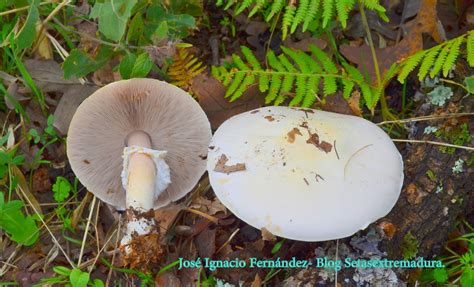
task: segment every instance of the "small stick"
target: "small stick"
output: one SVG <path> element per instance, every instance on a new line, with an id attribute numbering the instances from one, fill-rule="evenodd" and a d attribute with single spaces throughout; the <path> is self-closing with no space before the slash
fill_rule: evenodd
<path id="1" fill-rule="evenodd" d="M 397 120 L 385 121 L 375 124 L 379 126 L 394 123 L 405 123 L 422 121 L 426 121 L 430 120 L 448 118 L 457 117 L 470 116 L 474 116 L 474 113 L 453 113 L 455 114 L 451 114 L 439 115 L 440 116 L 433 115 L 417 117 L 406 119 Z"/>
<path id="2" fill-rule="evenodd" d="M 186 208 L 185 210 L 192 213 L 199 215 L 207 219 L 212 222 L 217 224 L 219 219 L 210 215 L 207 214 L 198 210 L 197 210 L 190 208 Z"/>
<path id="3" fill-rule="evenodd" d="M 425 140 L 417 140 L 399 139 L 392 139 L 392 141 L 396 142 L 415 143 L 422 143 L 436 145 L 450 147 L 468 150 L 470 151 L 474 151 L 474 147 L 470 147 L 457 145 L 440 142 L 431 141 Z"/>
<path id="4" fill-rule="evenodd" d="M 80 266 L 81 264 L 83 254 L 85 246 L 85 243 L 87 239 L 87 236 L 94 208 L 96 199 L 96 197 L 94 196 L 91 204 L 90 205 L 90 210 L 87 222 L 85 231 L 83 237 L 82 243 L 78 260 L 77 266 Z"/>
<path id="5" fill-rule="evenodd" d="M 229 237 L 227 241 L 219 248 L 217 250 L 215 253 L 217 254 L 220 251 L 227 245 L 228 245 L 233 238 L 238 233 L 240 229 L 238 227 Z"/>

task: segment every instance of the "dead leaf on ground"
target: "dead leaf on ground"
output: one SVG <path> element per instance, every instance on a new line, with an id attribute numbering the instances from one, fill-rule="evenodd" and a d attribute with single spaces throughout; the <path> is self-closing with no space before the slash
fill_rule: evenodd
<path id="1" fill-rule="evenodd" d="M 195 209 L 210 215 L 214 215 L 218 213 L 218 212 L 222 212 L 227 213 L 227 208 L 216 198 L 215 197 L 212 201 L 201 196 L 197 198 L 196 198 L 189 207 L 193 209 Z"/>
<path id="2" fill-rule="evenodd" d="M 259 273 L 257 273 L 254 280 L 251 285 L 251 287 L 261 287 L 262 285 L 262 281 L 258 274 Z"/>
<path id="3" fill-rule="evenodd" d="M 204 258 L 212 258 L 216 250 L 216 241 L 215 243 L 216 235 L 216 228 L 210 228 L 209 226 L 197 235 L 194 241 L 198 252 L 199 257 Z"/>
<path id="4" fill-rule="evenodd" d="M 261 228 L 262 239 L 265 241 L 275 242 L 277 238 L 276 237 L 275 235 L 274 235 L 264 227 Z"/>
<path id="5" fill-rule="evenodd" d="M 258 91 L 258 85 L 253 85 L 244 93 L 242 97 L 231 103 L 224 96 L 226 92 L 226 87 L 216 79 L 209 75 L 204 73 L 202 73 L 194 78 L 191 84 L 191 89 L 198 99 L 199 103 L 207 115 L 211 123 L 211 128 L 216 129 L 226 120 L 234 115 L 248 111 L 260 107 L 264 104 L 264 95 Z"/>
<path id="6" fill-rule="evenodd" d="M 65 91 L 58 104 L 55 111 L 54 116 L 54 125 L 62 135 L 66 135 L 69 128 L 70 123 L 75 112 L 81 103 L 89 96 L 99 88 L 96 86 L 87 86 L 77 85 L 71 87 Z"/>
<path id="7" fill-rule="evenodd" d="M 182 204 L 172 203 L 167 206 L 154 211 L 155 212 L 155 219 L 158 223 L 160 227 L 160 232 L 161 234 L 165 234 L 169 229 L 176 219 L 180 211 L 181 211 L 185 208 Z"/>
<path id="8" fill-rule="evenodd" d="M 352 109 L 350 105 L 349 100 L 346 101 L 341 94 L 342 93 L 337 93 L 333 95 L 331 95 L 326 97 L 326 99 L 325 103 L 321 106 L 322 110 L 341 114 L 354 115 L 356 115 Z"/>
<path id="9" fill-rule="evenodd" d="M 165 271 L 159 274 L 155 277 L 155 283 L 157 287 L 162 287 L 173 286 L 178 287 L 182 286 L 180 281 L 177 276 L 170 271 L 168 270 L 169 271 Z"/>
<path id="10" fill-rule="evenodd" d="M 399 62 L 423 49 L 423 34 L 428 34 L 438 43 L 444 42 L 443 30 L 438 20 L 436 6 L 437 8 L 437 0 L 423 0 L 420 7 L 418 14 L 413 20 L 405 24 L 403 28 L 408 32 L 398 44 L 382 49 L 376 49 L 377 60 L 378 60 L 381 75 L 382 79 L 393 63 Z M 340 46 L 340 52 L 350 61 L 357 64 L 360 71 L 364 74 L 368 75 L 372 83 L 377 83 L 371 51 L 369 46 L 365 44 L 363 46 L 355 47 L 345 44 Z"/>

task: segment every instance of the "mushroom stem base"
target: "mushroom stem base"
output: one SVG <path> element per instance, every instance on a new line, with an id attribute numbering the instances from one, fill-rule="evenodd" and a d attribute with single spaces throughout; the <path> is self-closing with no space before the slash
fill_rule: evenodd
<path id="1" fill-rule="evenodd" d="M 157 223 L 154 217 L 154 212 L 152 209 L 146 212 L 141 212 L 132 208 L 126 209 L 126 229 L 125 234 L 121 241 L 120 249 L 122 257 L 122 265 L 133 269 L 137 268 L 141 270 L 148 270 L 151 265 L 159 262 L 163 253 L 162 246 L 160 242 L 161 236 Z"/>

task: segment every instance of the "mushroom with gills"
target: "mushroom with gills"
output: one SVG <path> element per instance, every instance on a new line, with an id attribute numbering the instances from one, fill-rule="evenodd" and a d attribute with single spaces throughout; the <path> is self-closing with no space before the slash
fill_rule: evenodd
<path id="1" fill-rule="evenodd" d="M 394 206 L 399 196 L 403 181 L 403 162 L 400 154 L 387 134 L 373 123 L 358 117 L 332 113 L 317 110 L 282 107 L 265 107 L 234 116 L 222 124 L 215 133 L 211 142 L 208 155 L 208 169 L 211 185 L 219 200 L 238 217 L 249 224 L 259 229 L 263 228 L 275 235 L 291 239 L 305 241 L 323 241 L 347 237 L 387 214 Z"/>
<path id="2" fill-rule="evenodd" d="M 83 185 L 103 201 L 114 206 L 120 210 L 126 210 L 126 232 L 120 244 L 126 258 L 138 264 L 137 256 L 148 262 L 159 257 L 158 231 L 152 210 L 162 207 L 181 198 L 191 191 L 205 171 L 207 148 L 211 138 L 210 124 L 205 114 L 198 104 L 188 93 L 168 83 L 151 79 L 132 79 L 112 83 L 96 91 L 81 104 L 74 115 L 69 128 L 67 142 L 67 153 L 72 169 Z"/>

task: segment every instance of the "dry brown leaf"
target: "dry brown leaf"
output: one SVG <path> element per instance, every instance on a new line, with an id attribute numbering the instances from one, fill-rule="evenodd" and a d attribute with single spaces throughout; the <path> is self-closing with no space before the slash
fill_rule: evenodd
<path id="1" fill-rule="evenodd" d="M 65 91 L 58 104 L 54 113 L 54 125 L 62 135 L 66 135 L 69 128 L 70 123 L 74 114 L 76 110 L 83 101 L 90 95 L 99 88 L 95 86 L 87 86 L 77 85 L 71 87 Z"/>
<path id="2" fill-rule="evenodd" d="M 262 281 L 258 274 L 259 273 L 257 273 L 254 280 L 251 285 L 251 287 L 261 287 L 262 285 Z"/>
<path id="3" fill-rule="evenodd" d="M 177 217 L 180 211 L 181 211 L 185 208 L 182 204 L 172 203 L 167 206 L 154 211 L 155 212 L 155 219 L 159 224 L 160 228 L 160 232 L 161 234 L 165 234 L 173 223 Z"/>
<path id="4" fill-rule="evenodd" d="M 88 191 L 86 195 L 83 199 L 79 205 L 74 209 L 73 214 L 71 220 L 71 226 L 75 229 L 76 229 L 80 219 L 81 219 L 83 211 L 88 202 L 90 201 L 93 195 L 89 192 Z"/>
<path id="5" fill-rule="evenodd" d="M 361 115 L 362 117 L 362 112 L 360 108 L 360 101 L 361 95 L 359 91 L 358 90 L 354 90 L 351 95 L 349 99 L 347 101 L 351 110 L 352 110 L 353 114 L 354 114 L 360 117 Z"/>
<path id="6" fill-rule="evenodd" d="M 218 212 L 222 212 L 227 213 L 227 208 L 216 198 L 212 201 L 201 196 L 197 198 L 196 198 L 189 207 L 193 209 L 195 209 L 201 211 L 210 215 L 214 215 L 218 213 Z"/>
<path id="7" fill-rule="evenodd" d="M 275 242 L 277 238 L 276 237 L 275 235 L 274 235 L 264 227 L 261 228 L 262 239 L 265 241 Z"/>
<path id="8" fill-rule="evenodd" d="M 170 271 L 169 270 L 163 272 L 159 274 L 155 277 L 155 286 L 160 287 L 166 287 L 171 286 L 178 287 L 182 286 L 180 281 L 177 276 Z"/>
<path id="9" fill-rule="evenodd" d="M 231 103 L 224 96 L 226 91 L 226 87 L 216 79 L 209 75 L 202 73 L 194 78 L 191 84 L 191 89 L 194 93 L 203 109 L 207 115 L 211 123 L 211 128 L 216 129 L 226 120 L 234 115 L 258 108 L 264 104 L 264 95 L 258 91 L 258 85 L 253 85 L 244 93 L 242 97 Z"/>
<path id="10" fill-rule="evenodd" d="M 37 47 L 37 48 L 35 52 L 38 56 L 40 58 L 45 60 L 49 60 L 53 58 L 53 53 L 50 41 L 47 36 L 46 38 L 45 30 L 41 22 L 42 21 L 38 21 L 36 25 L 36 33 L 40 32 L 41 33 L 37 35 L 37 41 L 40 41 L 34 45 Z"/>

